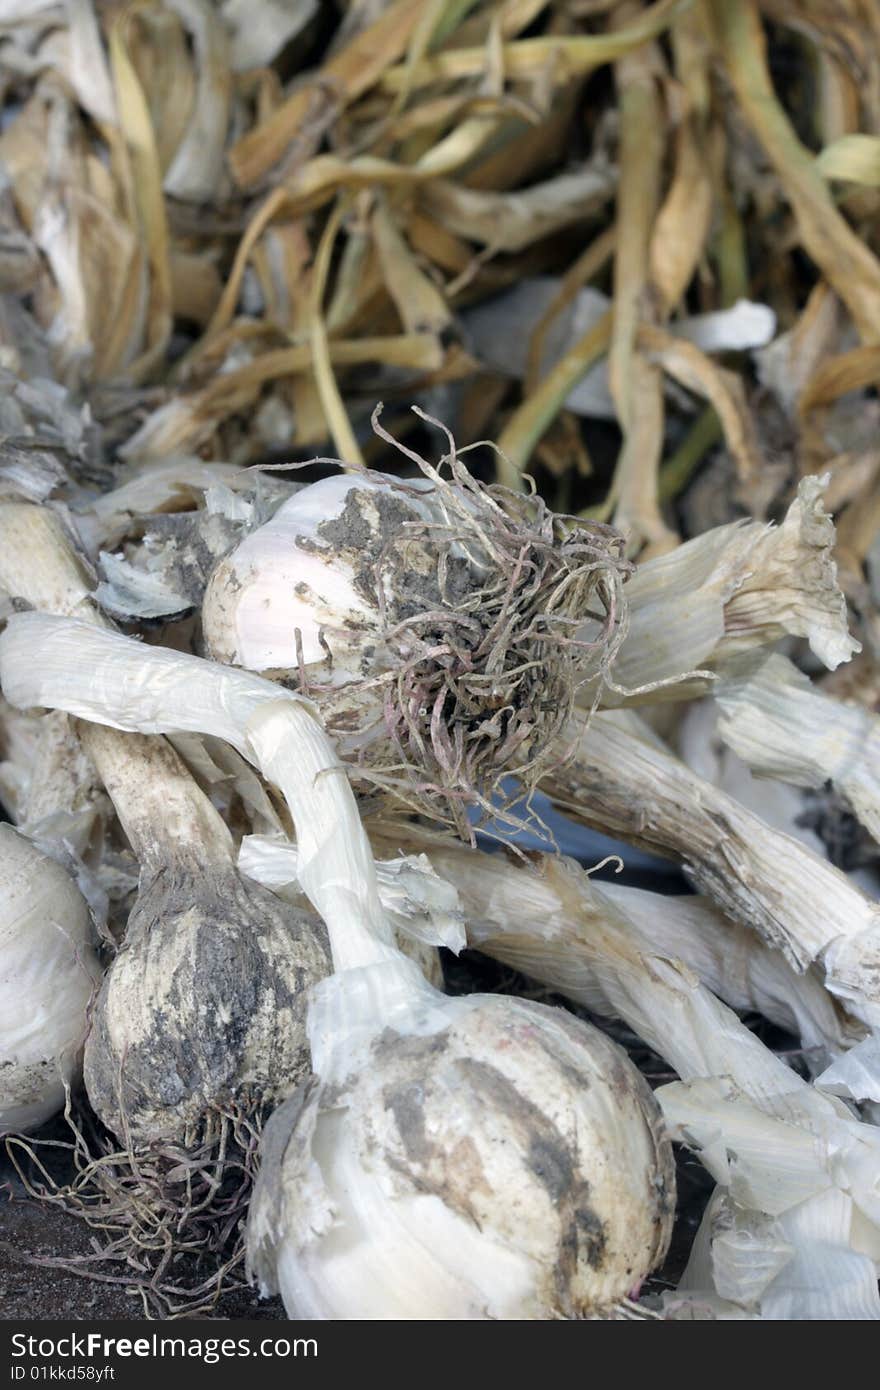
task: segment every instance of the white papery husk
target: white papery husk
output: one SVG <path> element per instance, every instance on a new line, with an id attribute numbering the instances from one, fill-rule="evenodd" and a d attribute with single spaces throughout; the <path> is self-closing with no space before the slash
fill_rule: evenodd
<path id="1" fill-rule="evenodd" d="M 464 925 L 455 888 L 435 874 L 425 856 L 403 856 L 376 865 L 380 899 L 401 951 L 418 964 L 426 978 L 438 989 L 443 989 L 442 965 L 436 947 L 442 946 L 457 954 L 466 944 Z M 239 871 L 294 904 L 302 898 L 298 880 L 296 847 L 282 835 L 270 836 L 251 835 L 243 838 L 238 855 Z"/>
<path id="2" fill-rule="evenodd" d="M 674 1133 L 695 1147 L 720 1185 L 706 1213 L 682 1287 L 686 1291 L 716 1291 L 722 1296 L 770 1320 L 879 1320 L 880 1308 L 877 1286 L 880 1240 L 880 1141 L 877 1130 L 845 1115 L 822 1117 L 818 1105 L 812 1117 L 812 1131 L 797 1132 L 792 1125 L 765 1115 L 722 1081 L 697 1085 L 663 1087 L 658 1094 Z M 748 1246 L 748 1258 L 737 1265 L 730 1259 L 731 1227 Z"/>
<path id="3" fill-rule="evenodd" d="M 628 936 L 647 954 L 678 960 L 734 1010 L 755 1010 L 800 1037 L 819 1067 L 861 1036 L 861 1031 L 845 1021 L 815 974 L 798 975 L 781 955 L 729 920 L 704 899 L 689 895 L 667 896 L 609 882 L 580 881 L 578 910 L 571 914 L 548 877 L 520 872 L 506 859 L 461 854 L 457 846 L 414 826 L 380 824 L 370 827 L 372 840 L 383 848 L 398 841 L 426 847 L 427 853 L 376 862 L 381 902 L 400 935 L 413 935 L 457 951 L 465 944 L 463 915 L 467 907 L 466 943 L 547 984 L 598 1014 L 614 1014 L 596 973 L 591 946 L 585 939 L 589 920 L 624 923 Z M 241 870 L 278 893 L 297 893 L 297 849 L 282 837 L 247 836 L 242 842 L 238 860 Z"/>
<path id="4" fill-rule="evenodd" d="M 875 840 L 880 841 L 880 718 L 860 705 L 845 703 L 824 694 L 783 655 L 774 654 L 749 661 L 741 671 L 729 671 L 714 693 L 720 709 L 718 733 L 740 758 L 760 777 L 777 778 L 796 787 L 819 788 L 831 781 Z"/>
<path id="5" fill-rule="evenodd" d="M 95 951 L 93 929 L 87 903 L 66 871 L 10 826 L 0 824 L 0 1133 L 23 1132 L 37 1127 L 64 1106 L 66 1089 L 78 1078 L 87 1026 L 87 1011 L 102 974 Z"/>
<path id="6" fill-rule="evenodd" d="M 729 674 L 715 693 L 720 710 L 718 731 L 735 753 L 759 776 L 779 778 L 795 787 L 819 788 L 830 782 L 846 801 L 874 839 L 880 841 L 880 719 L 858 704 L 845 704 L 822 693 L 789 660 L 778 654 L 744 663 L 741 672 Z M 872 922 L 853 938 L 831 942 L 822 959 L 827 973 L 839 982 L 839 993 L 845 998 L 856 992 L 880 994 L 880 927 Z"/>
<path id="7" fill-rule="evenodd" d="M 720 711 L 717 702 L 710 698 L 692 702 L 681 715 L 675 734 L 675 742 L 679 755 L 691 770 L 762 819 L 770 827 L 796 839 L 820 858 L 828 858 L 825 845 L 815 830 L 799 823 L 806 810 L 802 793 L 796 788 L 781 781 L 754 776 L 746 763 L 722 740 L 719 724 Z"/>
<path id="8" fill-rule="evenodd" d="M 190 733 L 168 735 L 169 741 L 178 753 L 201 788 L 223 814 L 235 840 L 238 826 L 231 823 L 234 804 L 237 800 L 245 812 L 247 828 L 259 836 L 270 839 L 283 833 L 282 819 L 263 782 L 252 766 L 234 749 L 222 740 Z"/>
<path id="9" fill-rule="evenodd" d="M 83 751 L 69 716 L 59 711 L 44 713 L 14 711 L 5 701 L 0 701 L 0 745 L 7 756 L 0 766 L 0 797 L 15 824 L 34 844 L 69 873 L 86 900 L 97 928 L 102 933 L 115 925 L 115 905 L 135 889 L 138 877 L 132 860 L 114 846 L 106 831 L 115 813 L 96 776 L 95 768 Z"/>
<path id="10" fill-rule="evenodd" d="M 646 692 L 649 699 L 685 699 L 710 687 L 707 679 L 675 680 L 698 670 L 723 671 L 737 655 L 752 648 L 771 645 L 787 634 L 806 638 L 815 656 L 832 671 L 861 648 L 849 634 L 845 599 L 838 585 L 833 553 L 836 530 L 821 501 L 828 478 L 803 478 L 785 519 L 778 527 L 757 522 L 737 522 L 711 529 L 662 556 L 644 562 L 628 584 L 629 630 L 615 662 L 614 680 L 625 692 L 663 681 L 674 683 Z M 624 697 L 609 690 L 603 700 L 611 705 Z"/>
<path id="11" fill-rule="evenodd" d="M 487 1317 L 487 1303 L 473 1290 L 489 1260 L 509 1273 L 496 1287 L 507 1316 L 607 1315 L 662 1257 L 672 1225 L 672 1158 L 649 1089 L 623 1052 L 587 1026 L 543 1007 L 491 996 L 452 1001 L 434 991 L 391 944 L 391 929 L 379 902 L 373 862 L 344 773 L 306 701 L 253 676 L 93 630 L 88 624 L 25 613 L 12 619 L 0 641 L 0 666 L 7 697 L 14 703 L 46 703 L 113 726 L 152 732 L 184 728 L 230 738 L 284 792 L 296 824 L 301 885 L 327 921 L 337 973 L 313 991 L 308 1030 L 319 1086 L 294 1129 L 294 1149 L 307 1151 L 294 1221 L 306 1210 L 317 1274 L 308 1296 L 290 1288 L 291 1310 L 331 1308 L 338 1318 L 374 1310 L 374 1288 L 384 1284 L 387 1308 L 413 1308 L 410 1291 L 422 1289 L 417 1315 L 437 1315 L 426 1293 L 446 1291 L 445 1316 Z M 414 1083 L 427 1109 L 410 1124 L 386 1109 L 387 1133 L 367 1152 L 361 1115 L 374 1114 L 373 1089 Z M 265 1162 L 263 1195 L 252 1204 L 257 1260 L 265 1284 L 272 1278 L 272 1252 L 284 1237 Z M 394 1229 L 425 1275 L 392 1292 L 385 1243 Z M 349 1283 L 333 1278 L 333 1254 L 341 1244 L 345 1267 L 357 1271 L 354 1306 L 340 1301 Z M 438 1223 L 444 1254 L 457 1278 L 457 1303 L 451 1309 L 452 1285 L 437 1274 Z M 286 1246 L 308 1284 L 298 1227 Z M 40 633 L 39 664 L 19 657 Z M 539 1090 L 534 1087 L 536 1049 L 547 1059 Z M 473 1166 L 461 1163 L 469 1144 L 476 1150 Z M 466 1061 L 476 1051 L 479 1065 L 470 1073 Z M 470 1222 L 468 1243 L 462 1239 L 462 1219 Z M 464 1034 L 460 1065 L 454 1039 Z M 500 1184 L 512 1183 L 513 1203 Z"/>
<path id="12" fill-rule="evenodd" d="M 208 488 L 222 486 L 236 493 L 252 491 L 254 484 L 253 476 L 234 464 L 204 461 L 191 456 L 176 456 L 120 469 L 117 487 L 94 498 L 75 515 L 76 525 L 87 551 L 94 554 L 102 547 L 106 548 L 117 543 L 129 527 L 132 518 L 189 509 L 199 503 Z"/>
<path id="13" fill-rule="evenodd" d="M 880 1102 L 880 1037 L 876 1030 L 832 1062 L 817 1079 L 817 1085 L 829 1093 L 845 1097 L 854 1101 Z"/>
<path id="14" fill-rule="evenodd" d="M 380 898 L 384 909 L 397 933 L 434 946 L 442 946 L 458 954 L 466 944 L 465 930 L 458 894 L 453 884 L 442 879 L 432 868 L 426 855 L 399 855 L 376 864 Z M 249 835 L 242 840 L 237 863 L 241 872 L 276 892 L 293 891 L 299 893 L 297 847 L 283 836 Z"/>

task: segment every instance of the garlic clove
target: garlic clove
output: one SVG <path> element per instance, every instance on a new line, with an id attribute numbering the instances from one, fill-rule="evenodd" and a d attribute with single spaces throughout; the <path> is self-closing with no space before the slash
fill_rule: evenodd
<path id="1" fill-rule="evenodd" d="M 362 494 L 375 491 L 375 484 L 345 474 L 325 479 L 301 490 L 281 506 L 272 518 L 249 536 L 215 569 L 206 591 L 202 615 L 205 642 L 212 658 L 255 671 L 296 669 L 301 659 L 306 665 L 325 662 L 329 649 L 341 680 L 355 654 L 346 636 L 354 628 L 361 643 L 378 630 L 374 605 L 357 589 L 357 573 L 350 548 L 330 541 L 349 515 L 348 534 L 375 559 L 375 520 L 362 507 Z M 351 495 L 355 490 L 359 495 L 353 508 Z M 361 516 L 360 528 L 352 518 Z"/>

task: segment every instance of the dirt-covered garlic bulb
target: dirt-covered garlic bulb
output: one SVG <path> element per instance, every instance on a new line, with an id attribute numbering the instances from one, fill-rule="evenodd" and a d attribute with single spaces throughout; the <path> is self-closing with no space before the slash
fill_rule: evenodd
<path id="1" fill-rule="evenodd" d="M 140 1140 L 193 1135 L 213 1107 L 234 1104 L 247 1109 L 285 1099 L 310 1068 L 305 1022 L 308 988 L 331 969 L 324 923 L 313 913 L 291 906 L 237 871 L 229 830 L 167 742 L 82 723 L 79 729 L 141 864 L 140 886 L 121 949 L 103 982 L 85 1052 L 84 1075 L 91 1106 L 111 1130 Z"/>
<path id="2" fill-rule="evenodd" d="M 338 1053 L 320 1058 L 321 1076 L 273 1115 L 263 1139 L 263 1162 L 247 1230 L 250 1265 L 265 1292 L 280 1292 L 289 1316 L 313 1319 L 535 1319 L 609 1316 L 664 1256 L 674 1212 L 674 1173 L 662 1122 L 647 1086 L 621 1050 L 598 1031 L 557 1009 L 496 995 L 453 1000 L 413 989 L 353 1049 L 341 1046 L 352 1021 L 340 975 L 315 1007 L 329 1006 L 328 1033 L 341 1039 Z M 378 991 L 391 992 L 387 970 Z M 367 980 L 347 984 L 369 991 Z"/>
<path id="3" fill-rule="evenodd" d="M 467 805 L 485 806 L 501 774 L 518 775 L 530 786 L 559 754 L 557 739 L 581 681 L 606 673 L 624 632 L 622 537 L 607 526 L 552 514 L 538 497 L 526 497 L 497 486 L 483 487 L 466 470 L 451 448 L 437 470 L 404 448 L 423 476 L 405 482 L 374 471 L 332 477 L 302 489 L 220 563 L 208 584 L 202 614 L 205 643 L 212 658 L 301 685 L 364 775 L 435 817 L 440 813 L 464 831 Z"/>
<path id="4" fill-rule="evenodd" d="M 89 1004 L 101 978 L 101 969 L 94 949 L 92 924 L 86 901 L 65 869 L 10 826 L 0 824 L 0 1134 L 33 1130 L 65 1105 L 65 1084 L 73 1082 L 79 1074 Z"/>

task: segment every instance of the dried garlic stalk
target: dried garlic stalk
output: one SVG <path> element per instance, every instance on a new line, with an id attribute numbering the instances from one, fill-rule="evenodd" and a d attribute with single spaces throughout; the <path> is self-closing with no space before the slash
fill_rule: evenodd
<path id="1" fill-rule="evenodd" d="M 816 656 L 832 671 L 861 648 L 848 634 L 845 598 L 839 588 L 833 556 L 835 536 L 833 522 L 821 503 L 826 480 L 811 477 L 801 480 L 798 493 L 780 527 L 758 523 L 733 523 L 710 530 L 670 552 L 641 565 L 626 587 L 631 624 L 614 666 L 614 682 L 624 691 L 648 687 L 646 698 L 682 699 L 709 689 L 708 680 L 680 680 L 691 671 L 724 669 L 738 653 L 756 646 L 768 646 L 787 634 L 806 638 Z M 603 700 L 610 705 L 622 697 L 608 689 Z M 663 680 L 671 683 L 663 691 L 649 688 Z"/>
<path id="2" fill-rule="evenodd" d="M 823 693 L 784 656 L 773 654 L 739 675 L 730 672 L 714 691 L 721 713 L 717 729 L 727 744 L 758 775 L 777 778 L 799 787 L 820 788 L 829 780 L 844 797 L 875 840 L 880 840 L 880 718 L 862 706 L 844 703 Z"/>
<path id="3" fill-rule="evenodd" d="M 611 712 L 596 714 L 588 727 L 572 726 L 573 757 L 542 784 L 557 807 L 576 820 L 645 849 L 679 860 L 697 885 L 728 915 L 759 933 L 769 945 L 782 951 L 796 970 L 804 970 L 815 962 L 821 966 L 827 989 L 843 1000 L 853 1014 L 873 1027 L 880 1023 L 880 909 L 837 871 L 790 837 L 775 831 L 733 799 L 695 775 L 653 738 L 633 733 L 635 716 Z"/>
<path id="4" fill-rule="evenodd" d="M 807 1048 L 819 1048 L 819 1056 L 839 1054 L 863 1036 L 861 1027 L 846 1021 L 812 969 L 802 975 L 792 970 L 785 957 L 727 918 L 702 897 L 658 894 L 577 875 L 577 911 L 561 897 L 551 856 L 533 856 L 539 872 L 524 869 L 522 861 L 473 853 L 434 831 L 384 819 L 368 823 L 371 840 L 382 854 L 398 843 L 419 849 L 434 871 L 420 890 L 427 895 L 437 874 L 456 886 L 466 920 L 468 945 L 506 962 L 601 1014 L 609 1012 L 595 970 L 595 953 L 601 951 L 606 930 L 620 932 L 643 954 L 676 960 L 732 1009 L 755 1011 L 797 1035 Z M 270 862 L 276 876 L 295 873 L 295 852 L 275 841 L 261 864 L 244 843 L 242 847 L 254 876 L 270 888 Z M 467 897 L 471 879 L 480 886 L 482 897 Z M 379 863 L 380 885 L 386 865 Z"/>

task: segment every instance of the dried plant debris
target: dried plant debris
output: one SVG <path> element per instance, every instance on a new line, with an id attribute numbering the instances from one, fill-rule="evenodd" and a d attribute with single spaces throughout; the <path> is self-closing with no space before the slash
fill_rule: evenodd
<path id="1" fill-rule="evenodd" d="M 94 1232 L 91 1252 L 80 1255 L 23 1254 L 25 1259 L 44 1270 L 55 1268 L 125 1289 L 147 1318 L 210 1317 L 223 1293 L 245 1286 L 241 1229 L 253 1188 L 264 1112 L 259 1102 L 245 1096 L 211 1110 L 201 1131 L 184 1144 L 169 1138 L 137 1146 L 124 1132 L 122 1143 L 96 1122 L 91 1112 L 80 1113 L 69 1103 L 65 1112 L 71 1139 L 45 1141 L 49 1154 L 40 1140 L 7 1139 L 7 1151 L 29 1195 L 82 1219 Z M 69 1183 L 57 1179 L 58 1151 L 62 1149 L 73 1175 Z"/>

